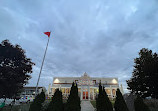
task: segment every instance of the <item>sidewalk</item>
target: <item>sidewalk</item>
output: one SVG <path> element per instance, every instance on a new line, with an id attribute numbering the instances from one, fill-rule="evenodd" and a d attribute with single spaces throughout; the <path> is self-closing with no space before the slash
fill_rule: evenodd
<path id="1" fill-rule="evenodd" d="M 89 102 L 91 101 L 81 101 L 81 111 L 94 111 L 94 109 L 91 103 Z"/>

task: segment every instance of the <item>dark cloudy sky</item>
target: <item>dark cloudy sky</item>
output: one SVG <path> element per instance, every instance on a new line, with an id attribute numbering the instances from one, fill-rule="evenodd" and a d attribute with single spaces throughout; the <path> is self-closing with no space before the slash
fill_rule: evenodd
<path id="1" fill-rule="evenodd" d="M 124 85 L 125 92 L 127 92 L 126 88 L 127 86 L 125 81 L 131 77 L 134 63 L 133 64 L 133 59 L 138 56 L 138 53 L 141 48 L 148 48 L 158 52 L 158 0 L 0 0 L 0 40 L 9 39 L 11 43 L 21 45 L 23 49 L 25 49 L 27 57 L 31 58 L 36 64 L 33 68 L 32 78 L 29 82 L 29 86 L 35 86 L 39 72 L 45 48 L 47 41 L 47 37 L 42 33 L 45 31 L 52 31 L 52 32 L 46 58 L 39 85 L 47 88 L 48 84 L 52 82 L 54 76 L 80 76 L 86 71 L 90 76 L 101 77 L 118 77 L 120 83 Z"/>

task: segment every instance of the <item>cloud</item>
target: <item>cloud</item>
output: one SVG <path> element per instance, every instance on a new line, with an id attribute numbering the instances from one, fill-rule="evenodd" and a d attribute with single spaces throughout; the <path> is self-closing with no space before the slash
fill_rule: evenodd
<path id="1" fill-rule="evenodd" d="M 0 9 L 0 40 L 9 39 L 14 44 L 20 44 L 25 51 L 27 55 L 36 65 L 33 69 L 32 79 L 29 81 L 29 85 L 35 86 L 44 52 L 47 41 L 47 37 L 42 33 L 45 31 L 52 31 L 52 32 L 46 58 L 41 77 L 40 85 L 48 87 L 48 83 L 52 83 L 53 76 L 80 76 L 86 71 L 90 76 L 101 77 L 118 77 L 125 90 L 127 86 L 125 81 L 131 77 L 133 68 L 133 59 L 138 56 L 139 50 L 144 47 L 149 48 L 156 52 L 158 51 L 157 47 L 158 41 L 157 37 L 158 33 L 158 15 L 157 6 L 158 2 L 155 0 L 134 1 L 118 0 L 120 1 L 102 0 L 97 1 L 89 0 L 88 1 L 82 0 L 78 1 L 68 0 L 67 1 L 61 0 L 49 0 L 45 1 L 33 0 L 22 1 L 18 0 L 13 1 L 7 0 L 1 0 Z"/>

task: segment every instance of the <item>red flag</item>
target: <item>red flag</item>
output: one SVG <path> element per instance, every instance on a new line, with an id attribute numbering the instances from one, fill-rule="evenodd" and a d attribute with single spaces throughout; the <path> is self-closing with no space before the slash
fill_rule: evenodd
<path id="1" fill-rule="evenodd" d="M 44 32 L 44 34 L 46 34 L 49 38 L 51 33 L 52 32 Z"/>

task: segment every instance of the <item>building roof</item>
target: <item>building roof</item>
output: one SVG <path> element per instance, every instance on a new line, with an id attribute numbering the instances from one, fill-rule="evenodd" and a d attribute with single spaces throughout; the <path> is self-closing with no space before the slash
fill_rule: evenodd
<path id="1" fill-rule="evenodd" d="M 77 82 L 92 81 L 96 81 L 94 82 L 99 83 L 101 81 L 102 84 L 116 84 L 117 86 L 118 82 L 118 78 L 114 77 L 116 78 L 110 78 L 96 77 L 90 77 L 86 72 L 80 77 L 54 77 L 53 80 L 53 84 L 72 84 L 72 82 Z"/>
<path id="2" fill-rule="evenodd" d="M 23 87 L 23 89 L 36 89 L 36 87 L 34 86 L 27 86 Z M 42 88 L 46 88 L 44 87 L 38 87 L 38 89 Z"/>

